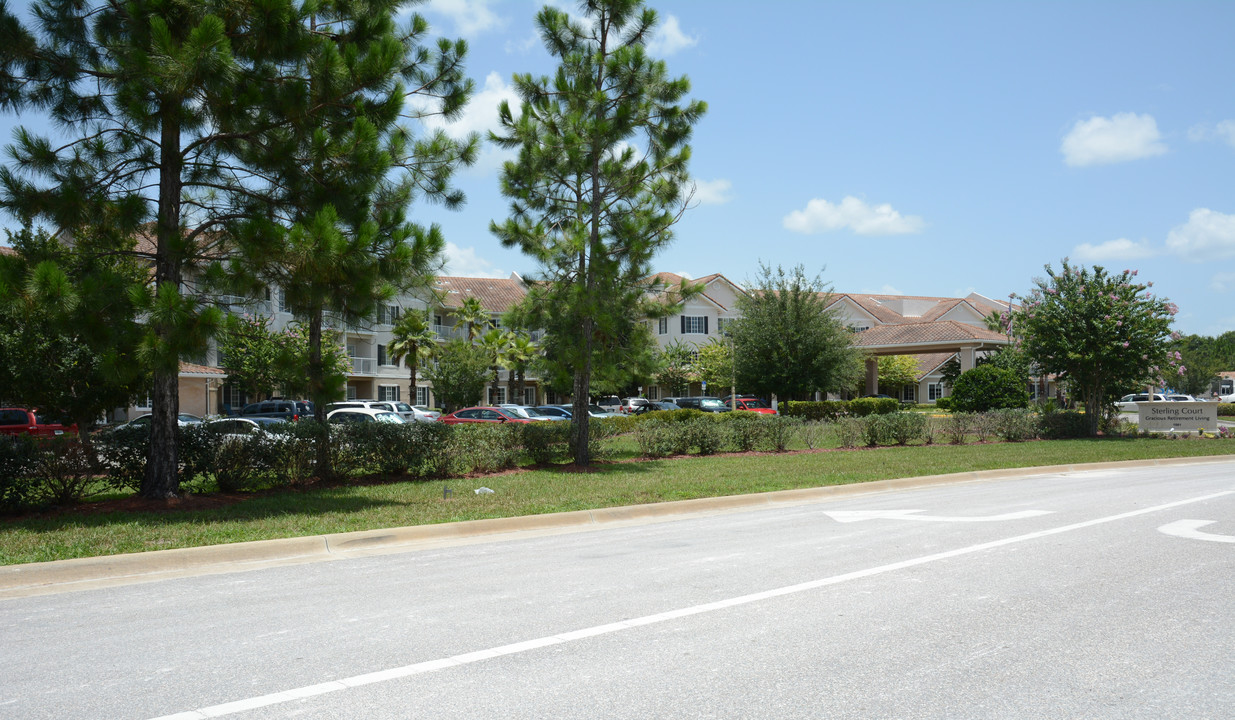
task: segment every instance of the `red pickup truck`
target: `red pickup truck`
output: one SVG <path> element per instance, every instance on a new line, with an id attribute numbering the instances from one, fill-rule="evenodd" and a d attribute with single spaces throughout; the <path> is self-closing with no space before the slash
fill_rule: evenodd
<path id="1" fill-rule="evenodd" d="M 17 435 L 56 436 L 68 433 L 73 434 L 78 432 L 77 424 L 65 425 L 50 419 L 37 409 L 31 410 L 20 408 L 0 408 L 0 435 Z"/>

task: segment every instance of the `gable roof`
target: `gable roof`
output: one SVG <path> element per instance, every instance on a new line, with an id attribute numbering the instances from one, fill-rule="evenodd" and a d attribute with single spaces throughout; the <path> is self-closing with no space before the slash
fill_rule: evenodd
<path id="1" fill-rule="evenodd" d="M 853 344 L 858 347 L 873 348 L 884 348 L 893 346 L 954 344 L 1009 345 L 1012 341 L 1005 335 L 956 321 L 902 323 L 880 325 L 855 334 Z"/>
<path id="2" fill-rule="evenodd" d="M 937 370 L 951 359 L 958 356 L 956 352 L 941 352 L 937 353 L 931 353 L 912 355 L 911 356 L 917 364 L 917 374 L 916 378 L 919 382 Z"/>

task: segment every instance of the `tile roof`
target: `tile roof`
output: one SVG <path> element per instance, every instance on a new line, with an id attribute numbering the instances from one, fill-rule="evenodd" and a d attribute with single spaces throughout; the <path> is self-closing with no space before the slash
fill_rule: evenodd
<path id="1" fill-rule="evenodd" d="M 858 347 L 882 347 L 896 345 L 959 343 L 968 344 L 976 342 L 980 343 L 1004 345 L 1010 344 L 1009 338 L 1002 334 L 955 321 L 935 321 L 879 325 L 856 334 L 854 338 L 854 345 Z"/>
<path id="2" fill-rule="evenodd" d="M 932 353 L 911 355 L 917 364 L 917 379 L 919 382 L 925 377 L 933 372 L 952 358 L 957 356 L 957 352 L 940 352 L 938 353 Z"/>
<path id="3" fill-rule="evenodd" d="M 0 255 L 16 255 L 16 251 L 11 246 L 0 245 Z"/>
<path id="4" fill-rule="evenodd" d="M 440 276 L 436 279 L 435 288 L 440 297 L 442 306 L 446 308 L 459 308 L 467 297 L 477 297 L 485 309 L 492 313 L 506 312 L 523 299 L 527 293 L 526 285 L 516 275 L 509 278 L 485 278 Z"/>
<path id="5" fill-rule="evenodd" d="M 207 366 L 181 361 L 179 364 L 179 374 L 182 376 L 190 376 L 223 377 L 227 375 L 226 371 L 220 368 Z"/>

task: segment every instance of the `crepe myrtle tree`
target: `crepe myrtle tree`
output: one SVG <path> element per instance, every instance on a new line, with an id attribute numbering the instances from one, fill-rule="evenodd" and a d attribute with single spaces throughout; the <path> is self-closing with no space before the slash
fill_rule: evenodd
<path id="1" fill-rule="evenodd" d="M 1008 316 L 1009 330 L 1041 373 L 1056 374 L 1084 401 L 1089 435 L 1097 435 L 1101 413 L 1117 393 L 1136 386 L 1163 385 L 1187 372 L 1179 362 L 1180 356 L 1169 349 L 1172 338 L 1171 324 L 1178 307 L 1151 292 L 1153 282 L 1139 282 L 1135 269 L 1112 273 L 1101 266 L 1075 267 L 1065 257 L 1058 271 L 1046 264 L 1047 277 L 1034 279 L 1035 286 L 1028 295 L 1018 298 L 1022 306 Z"/>

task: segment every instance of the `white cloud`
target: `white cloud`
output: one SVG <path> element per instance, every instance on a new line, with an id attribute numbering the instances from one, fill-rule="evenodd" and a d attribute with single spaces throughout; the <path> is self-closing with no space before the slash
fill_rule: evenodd
<path id="1" fill-rule="evenodd" d="M 487 31 L 504 27 L 507 21 L 490 10 L 491 0 L 431 0 L 426 11 L 446 15 L 455 25 L 455 32 L 466 37 L 473 37 Z"/>
<path id="2" fill-rule="evenodd" d="M 528 53 L 540 43 L 541 39 L 538 32 L 533 31 L 522 40 L 507 40 L 504 46 L 506 54 L 516 54 L 520 55 Z"/>
<path id="3" fill-rule="evenodd" d="M 1115 260 L 1134 260 L 1148 258 L 1157 255 L 1159 251 L 1151 247 L 1148 241 L 1144 240 L 1137 242 L 1124 238 L 1120 238 L 1095 245 L 1088 243 L 1084 243 L 1075 247 L 1071 255 L 1080 260 L 1090 262 L 1099 262 Z"/>
<path id="4" fill-rule="evenodd" d="M 720 179 L 712 181 L 694 180 L 694 200 L 703 205 L 725 204 L 732 200 L 731 194 L 732 184 L 729 180 Z"/>
<path id="5" fill-rule="evenodd" d="M 520 113 L 520 105 L 518 97 L 512 85 L 507 84 L 497 72 L 491 72 L 486 76 L 483 88 L 473 96 L 458 118 L 449 122 L 440 115 L 431 115 L 423 118 L 422 122 L 428 130 L 444 129 L 451 137 L 462 138 L 474 132 L 485 135 L 488 130 L 498 130 L 498 106 L 502 100 L 507 100 L 516 119 Z"/>
<path id="6" fill-rule="evenodd" d="M 783 219 L 783 226 L 792 231 L 805 234 L 817 234 L 841 229 L 847 227 L 859 235 L 887 235 L 919 233 L 926 224 L 920 216 L 903 216 L 888 203 L 872 206 L 854 196 L 846 196 L 838 205 L 822 199 L 812 199 L 804 210 L 793 211 Z"/>
<path id="7" fill-rule="evenodd" d="M 1060 149 L 1067 165 L 1078 167 L 1123 162 L 1163 154 L 1168 150 L 1161 137 L 1154 118 L 1149 114 L 1121 113 L 1109 118 L 1095 116 L 1087 120 L 1078 121 L 1062 141 Z"/>
<path id="8" fill-rule="evenodd" d="M 648 51 L 654 55 L 671 55 L 681 50 L 689 48 L 698 44 L 698 37 L 691 37 L 684 33 L 676 16 L 672 15 L 666 15 L 664 20 L 655 31 L 651 39 L 647 44 Z"/>
<path id="9" fill-rule="evenodd" d="M 1212 125 L 1201 124 L 1194 126 L 1188 130 L 1188 139 L 1195 141 L 1219 140 L 1235 148 L 1235 120 L 1225 120 Z"/>
<path id="10" fill-rule="evenodd" d="M 453 243 L 447 241 L 445 249 L 445 265 L 442 274 L 450 276 L 499 278 L 509 277 L 510 273 L 501 270 L 477 254 L 475 248 L 461 248 Z"/>
<path id="11" fill-rule="evenodd" d="M 1199 207 L 1191 212 L 1187 223 L 1174 228 L 1169 232 L 1166 243 L 1168 250 L 1194 262 L 1210 262 L 1235 257 L 1235 215 L 1229 215 Z"/>
<path id="12" fill-rule="evenodd" d="M 1213 276 L 1210 285 L 1211 289 L 1220 293 L 1225 293 L 1235 289 L 1235 272 L 1223 272 Z"/>

